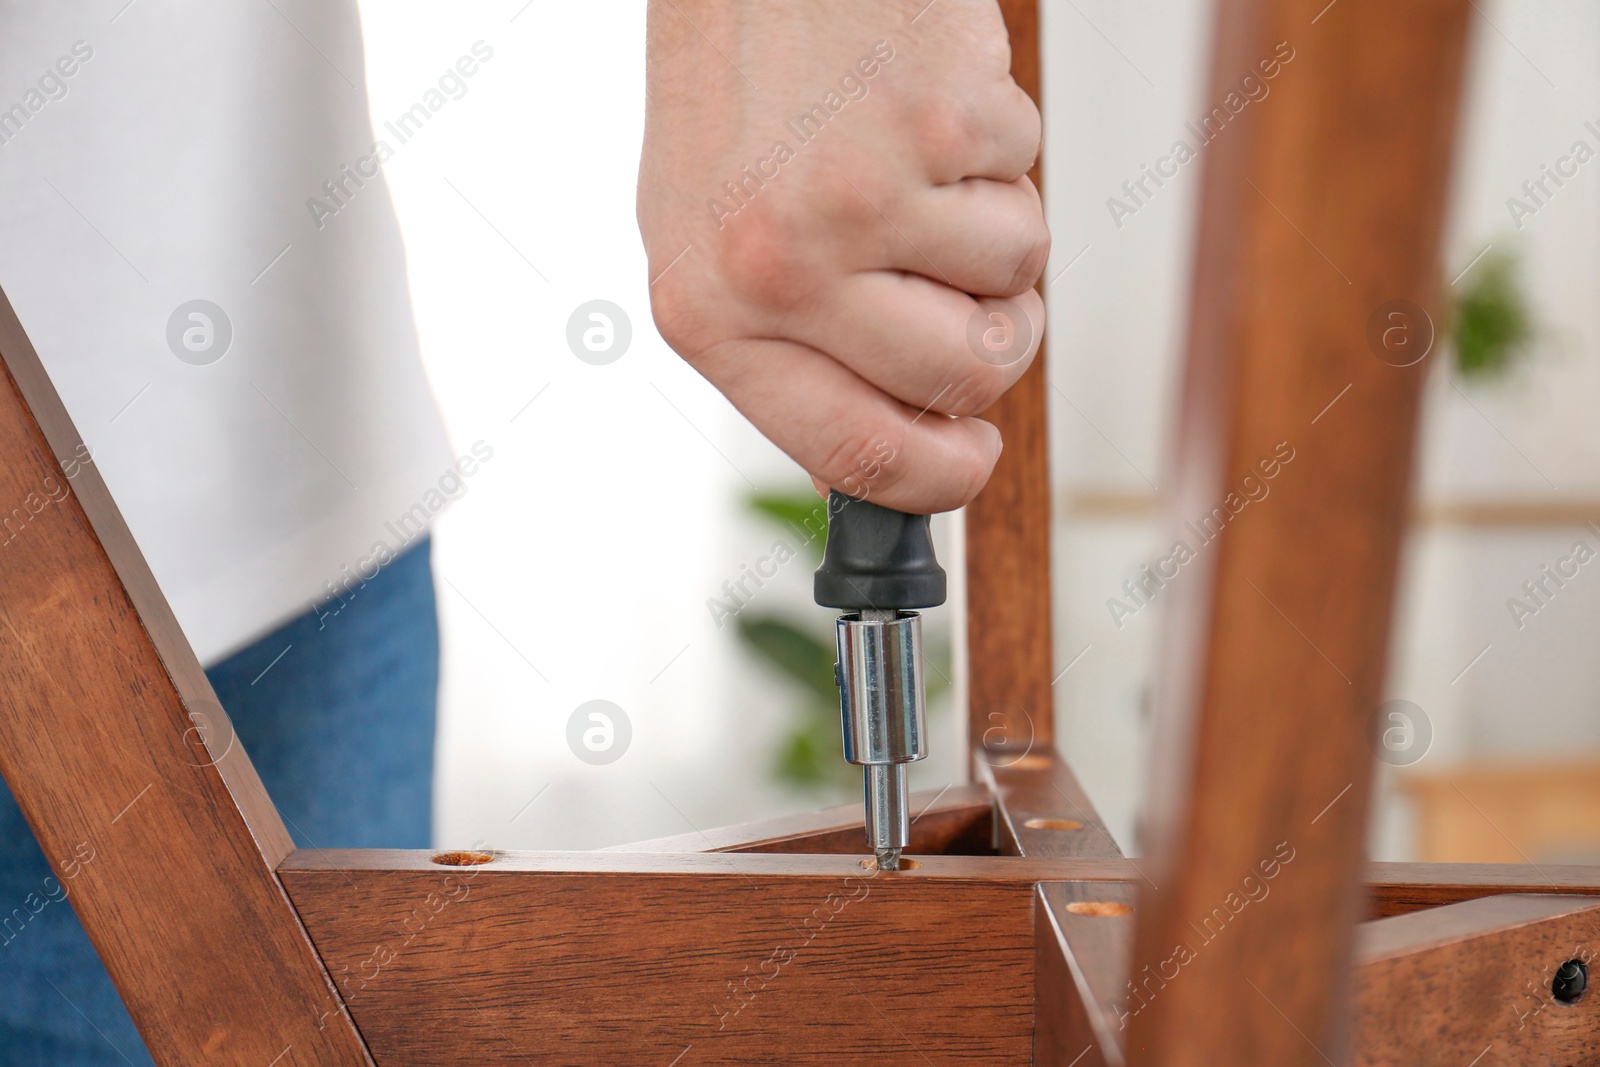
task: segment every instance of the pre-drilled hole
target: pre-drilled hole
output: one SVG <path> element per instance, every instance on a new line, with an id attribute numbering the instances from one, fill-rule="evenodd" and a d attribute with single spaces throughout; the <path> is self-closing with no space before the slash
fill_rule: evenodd
<path id="1" fill-rule="evenodd" d="M 1088 901 L 1067 903 L 1067 910 L 1075 915 L 1097 917 L 1116 917 L 1129 915 L 1134 910 L 1131 906 L 1120 902 L 1102 901 Z"/>
<path id="2" fill-rule="evenodd" d="M 915 869 L 921 866 L 920 862 L 913 859 L 902 857 L 899 862 L 899 871 L 903 871 Z M 863 870 L 874 871 L 879 870 L 875 857 L 868 857 L 860 861 L 859 865 Z"/>
<path id="3" fill-rule="evenodd" d="M 1077 820 L 1053 818 L 1031 818 L 1024 822 L 1025 828 L 1037 830 L 1070 831 L 1078 830 L 1083 828 L 1083 824 Z"/>
<path id="4" fill-rule="evenodd" d="M 494 859 L 493 853 L 477 851 L 454 851 L 437 854 L 431 857 L 431 861 L 436 864 L 452 866 L 470 866 L 488 863 Z"/>

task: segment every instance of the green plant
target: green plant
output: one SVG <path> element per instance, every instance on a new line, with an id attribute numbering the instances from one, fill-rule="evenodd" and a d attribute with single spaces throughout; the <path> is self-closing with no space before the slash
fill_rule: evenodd
<path id="1" fill-rule="evenodd" d="M 1518 279 L 1519 263 L 1511 252 L 1490 252 L 1471 274 L 1473 280 L 1455 305 L 1453 331 L 1457 371 L 1467 382 L 1501 378 L 1526 350 L 1533 335 L 1532 316 Z"/>
<path id="2" fill-rule="evenodd" d="M 745 614 L 737 620 L 738 634 L 747 649 L 791 682 L 796 691 L 795 718 L 775 754 L 777 776 L 794 784 L 812 786 L 846 780 L 849 769 L 840 757 L 842 745 L 838 690 L 834 682 L 835 652 L 830 644 L 794 623 L 774 615 L 752 616 Z"/>
<path id="3" fill-rule="evenodd" d="M 801 490 L 793 492 L 753 492 L 746 498 L 747 506 L 754 512 L 782 526 L 804 542 L 804 546 L 817 563 L 821 561 L 828 520 L 827 503 L 813 492 Z"/>
<path id="4" fill-rule="evenodd" d="M 831 616 L 817 615 L 802 622 L 778 613 L 756 613 L 746 610 L 736 618 L 736 630 L 744 648 L 787 681 L 795 694 L 794 720 L 775 753 L 775 773 L 783 780 L 802 787 L 818 788 L 858 781 L 860 772 L 843 761 L 841 716 L 834 670 L 836 657 Z M 745 503 L 755 513 L 783 527 L 796 539 L 802 539 L 814 561 L 821 562 L 828 513 L 824 502 L 808 489 L 787 493 L 755 493 Z M 929 702 L 946 688 L 949 670 L 943 642 L 931 633 L 925 641 Z"/>

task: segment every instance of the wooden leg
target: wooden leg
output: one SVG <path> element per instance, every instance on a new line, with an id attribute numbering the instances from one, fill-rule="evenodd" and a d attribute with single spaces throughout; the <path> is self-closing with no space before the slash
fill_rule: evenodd
<path id="1" fill-rule="evenodd" d="M 966 539 L 969 745 L 974 755 L 990 744 L 1014 751 L 1028 746 L 1034 751 L 1052 748 L 1055 737 L 1051 666 L 1053 661 L 1050 547 L 1051 521 L 1045 365 L 1043 347 L 1034 364 L 1002 399 L 982 416 L 1000 429 L 1006 446 L 987 487 L 965 511 Z M 1038 0 L 1002 0 L 1001 7 L 1011 34 L 1014 79 L 1039 101 Z M 1037 163 L 1031 174 L 1036 186 L 1042 181 Z"/>
<path id="2" fill-rule="evenodd" d="M 1167 592 L 1168 628 L 1157 684 L 1156 747 L 1147 812 L 1152 888 L 1140 897 L 1132 975 L 1164 970 L 1175 977 L 1129 1022 L 1129 1063 L 1177 1067 L 1237 1063 L 1320 1065 L 1339 1056 L 1368 803 L 1368 722 L 1383 683 L 1391 604 L 1425 361 L 1402 367 L 1395 353 L 1368 345 L 1370 324 L 1395 307 L 1416 334 L 1437 293 L 1439 248 L 1470 5 L 1467 0 L 1344 0 L 1323 12 L 1291 0 L 1222 0 L 1207 105 L 1225 109 L 1242 78 L 1277 63 L 1270 96 L 1242 108 L 1201 152 L 1205 172 L 1170 530 L 1191 556 Z"/>
<path id="3" fill-rule="evenodd" d="M 293 845 L 229 724 L 8 302 L 0 294 L 0 457 L 0 500 L 15 511 L 0 565 L 0 769 L 155 1059 L 160 1063 L 364 1064 L 367 1053 L 272 871 Z"/>

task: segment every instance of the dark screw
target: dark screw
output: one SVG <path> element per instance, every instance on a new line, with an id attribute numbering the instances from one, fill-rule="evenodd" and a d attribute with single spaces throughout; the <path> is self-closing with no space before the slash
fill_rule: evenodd
<path id="1" fill-rule="evenodd" d="M 1578 959 L 1570 959 L 1561 965 L 1552 979 L 1551 990 L 1554 997 L 1559 1002 L 1569 1004 L 1578 1000 L 1585 991 L 1587 984 L 1587 968 L 1585 963 Z"/>

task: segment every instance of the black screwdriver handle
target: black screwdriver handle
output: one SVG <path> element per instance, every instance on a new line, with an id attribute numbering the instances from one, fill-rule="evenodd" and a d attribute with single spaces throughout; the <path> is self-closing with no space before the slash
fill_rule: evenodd
<path id="1" fill-rule="evenodd" d="M 823 562 L 814 575 L 814 598 L 819 605 L 845 610 L 926 608 L 946 602 L 946 574 L 937 561 L 931 536 L 929 515 L 912 515 L 853 498 L 833 489 L 828 499 L 829 524 Z"/>

